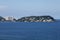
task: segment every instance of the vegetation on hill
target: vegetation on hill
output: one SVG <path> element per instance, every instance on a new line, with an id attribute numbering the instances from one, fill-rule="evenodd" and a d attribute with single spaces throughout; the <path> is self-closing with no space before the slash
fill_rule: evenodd
<path id="1" fill-rule="evenodd" d="M 17 20 L 17 21 L 22 22 L 53 22 L 54 20 L 54 18 L 50 16 L 29 16 L 27 17 L 23 17 Z"/>
<path id="2" fill-rule="evenodd" d="M 5 21 L 5 17 L 4 19 L 1 15 L 0 17 L 0 21 Z"/>

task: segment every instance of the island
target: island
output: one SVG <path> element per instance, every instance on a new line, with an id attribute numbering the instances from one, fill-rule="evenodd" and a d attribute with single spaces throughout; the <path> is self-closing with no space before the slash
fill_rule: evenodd
<path id="1" fill-rule="evenodd" d="M 23 17 L 17 20 L 19 22 L 54 22 L 55 20 L 53 17 L 49 16 L 26 16 L 28 17 Z"/>
<path id="2" fill-rule="evenodd" d="M 55 20 L 53 17 L 49 16 L 45 16 L 47 15 L 43 16 L 30 16 L 22 17 L 18 19 L 16 19 L 13 17 L 9 17 L 3 18 L 5 17 L 0 16 L 0 22 L 54 22 Z"/>

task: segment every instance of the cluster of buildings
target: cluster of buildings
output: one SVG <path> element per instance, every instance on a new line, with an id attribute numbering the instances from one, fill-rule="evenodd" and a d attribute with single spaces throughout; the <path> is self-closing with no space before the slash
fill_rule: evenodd
<path id="1" fill-rule="evenodd" d="M 13 17 L 4 17 L 4 18 L 0 16 L 0 22 L 15 22 L 17 20 Z"/>
<path id="2" fill-rule="evenodd" d="M 6 21 L 15 21 L 17 20 L 13 17 L 5 17 Z"/>

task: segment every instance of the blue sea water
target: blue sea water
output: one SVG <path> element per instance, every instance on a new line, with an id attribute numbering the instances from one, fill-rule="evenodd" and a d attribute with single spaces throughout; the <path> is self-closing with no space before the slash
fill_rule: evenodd
<path id="1" fill-rule="evenodd" d="M 47 23 L 41 22 L 29 22 L 31 23 L 27 22 L 25 23 L 23 22 L 1 22 L 0 25 L 0 40 L 60 40 L 60 22 L 53 22 L 49 23 L 45 22 Z"/>

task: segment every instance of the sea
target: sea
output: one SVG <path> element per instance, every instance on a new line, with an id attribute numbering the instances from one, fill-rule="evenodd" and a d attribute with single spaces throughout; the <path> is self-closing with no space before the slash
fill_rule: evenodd
<path id="1" fill-rule="evenodd" d="M 0 40 L 60 40 L 60 21 L 56 22 L 0 22 Z"/>

